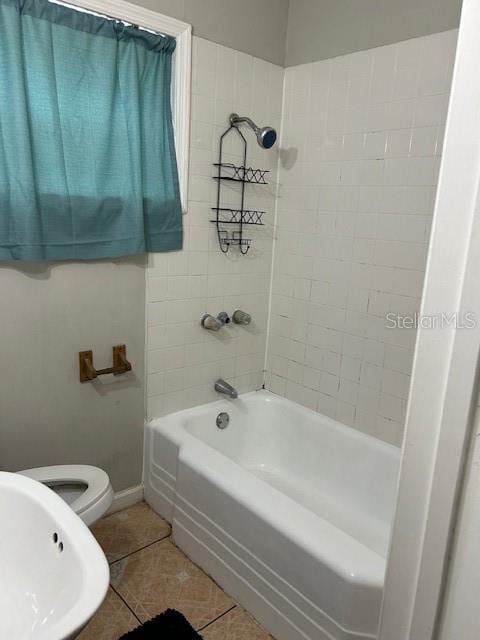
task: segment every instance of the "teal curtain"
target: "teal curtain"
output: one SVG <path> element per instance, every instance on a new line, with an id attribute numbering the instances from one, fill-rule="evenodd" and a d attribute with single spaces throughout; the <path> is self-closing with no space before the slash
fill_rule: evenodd
<path id="1" fill-rule="evenodd" d="M 88 259 L 181 249 L 182 245 L 182 220 L 170 101 L 172 56 L 175 46 L 175 39 L 57 5 L 44 0 L 0 0 L 0 260 L 45 260 Z"/>

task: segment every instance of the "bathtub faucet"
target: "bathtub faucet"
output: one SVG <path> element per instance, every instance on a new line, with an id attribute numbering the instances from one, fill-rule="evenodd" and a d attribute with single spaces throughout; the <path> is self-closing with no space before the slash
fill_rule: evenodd
<path id="1" fill-rule="evenodd" d="M 227 382 L 222 379 L 218 379 L 215 383 L 214 387 L 217 392 L 228 396 L 233 399 L 237 399 L 238 395 L 237 391 Z"/>

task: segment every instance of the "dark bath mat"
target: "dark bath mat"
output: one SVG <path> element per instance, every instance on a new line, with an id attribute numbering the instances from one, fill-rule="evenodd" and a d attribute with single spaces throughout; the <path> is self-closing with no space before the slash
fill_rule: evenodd
<path id="1" fill-rule="evenodd" d="M 202 638 L 193 628 L 183 615 L 177 611 L 172 609 L 167 609 L 166 611 L 124 635 L 118 640 L 202 640 Z"/>

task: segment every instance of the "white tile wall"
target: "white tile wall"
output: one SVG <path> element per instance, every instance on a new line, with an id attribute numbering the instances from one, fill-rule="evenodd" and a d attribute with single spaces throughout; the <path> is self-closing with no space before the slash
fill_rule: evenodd
<path id="1" fill-rule="evenodd" d="M 267 227 L 252 227 L 253 246 L 247 256 L 240 256 L 235 248 L 225 255 L 219 251 L 214 225 L 209 222 L 216 197 L 216 184 L 212 177 L 212 163 L 217 161 L 219 136 L 228 125 L 228 117 L 232 111 L 249 115 L 257 121 L 280 129 L 284 69 L 195 36 L 193 52 L 192 121 L 191 137 L 190 196 L 188 212 L 184 219 L 185 231 L 184 251 L 150 255 L 147 273 L 148 365 L 148 389 L 147 414 L 153 417 L 215 399 L 213 385 L 218 376 L 227 379 L 241 392 L 262 387 L 263 380 L 275 204 L 277 151 L 263 152 L 256 144 L 253 133 L 247 133 L 250 165 L 272 170 L 269 187 L 253 187 L 248 190 L 246 206 L 267 211 Z M 223 310 L 232 313 L 238 307 L 252 314 L 254 321 L 250 327 L 229 326 L 214 334 L 201 329 L 199 322 L 205 311 L 214 315 Z M 229 143 L 227 160 L 240 163 L 239 148 Z M 236 202 L 236 184 L 230 191 L 226 189 L 227 201 Z"/>
<path id="2" fill-rule="evenodd" d="M 148 416 L 157 416 L 214 399 L 213 383 L 220 375 L 243 392 L 263 385 L 270 279 L 272 296 L 266 379 L 267 388 L 369 433 L 398 444 L 402 433 L 415 335 L 414 331 L 386 329 L 385 314 L 391 311 L 408 315 L 419 308 L 457 33 L 453 31 L 287 69 L 282 119 L 283 68 L 199 38 L 194 37 L 190 187 L 189 211 L 185 218 L 185 248 L 179 253 L 151 255 L 147 271 L 148 363 Z M 266 227 L 252 229 L 254 245 L 247 257 L 220 253 L 210 215 L 216 197 L 211 164 L 217 160 L 218 139 L 232 111 L 248 114 L 261 123 L 283 126 L 279 197 L 276 201 L 278 151 L 263 152 L 249 135 L 249 164 L 271 169 L 270 186 L 250 188 L 248 206 L 268 210 Z M 203 313 L 231 312 L 238 307 L 251 312 L 256 322 L 249 328 L 229 326 L 217 334 L 207 333 L 198 324 Z M 275 204 L 278 209 L 273 274 L 271 268 Z M 229 144 L 227 160 L 240 162 L 239 148 Z M 225 200 L 236 203 L 233 194 Z"/>
<path id="3" fill-rule="evenodd" d="M 407 315 L 419 309 L 457 33 L 451 31 L 327 60 L 286 69 L 283 137 L 272 292 L 271 330 L 268 351 L 266 384 L 271 390 L 388 441 L 399 443 L 402 435 L 415 335 L 415 331 L 386 329 L 385 314 L 391 311 Z"/>

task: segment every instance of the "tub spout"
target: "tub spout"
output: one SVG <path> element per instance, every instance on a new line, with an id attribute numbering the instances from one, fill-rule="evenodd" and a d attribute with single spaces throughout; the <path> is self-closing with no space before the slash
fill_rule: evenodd
<path id="1" fill-rule="evenodd" d="M 214 387 L 217 392 L 228 396 L 233 399 L 236 399 L 238 396 L 237 391 L 227 382 L 222 379 L 218 379 L 215 383 Z"/>

